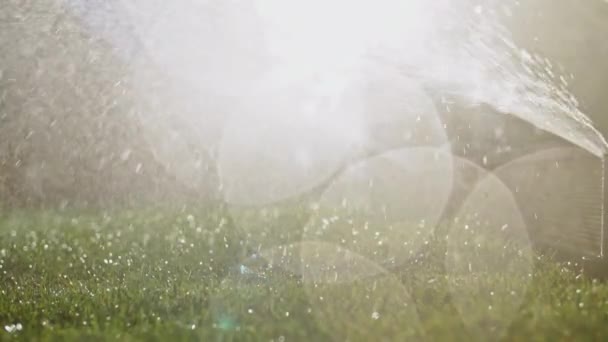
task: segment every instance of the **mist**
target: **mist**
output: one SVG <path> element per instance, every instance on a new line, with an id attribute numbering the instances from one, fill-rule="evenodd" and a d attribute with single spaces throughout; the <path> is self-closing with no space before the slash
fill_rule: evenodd
<path id="1" fill-rule="evenodd" d="M 605 318 L 605 284 L 582 277 L 589 263 L 602 265 L 605 277 L 608 236 L 607 98 L 608 76 L 608 5 L 606 1 L 392 0 L 283 1 L 279 0 L 3 0 L 0 6 L 0 281 L 0 324 L 6 333 L 33 339 L 70 336 L 89 337 L 183 339 L 352 340 L 425 338 L 494 340 L 557 336 L 570 341 L 571 332 L 601 340 L 600 322 Z"/>
<path id="2" fill-rule="evenodd" d="M 2 6 L 2 129 L 3 198 L 12 203 L 101 204 L 175 198 L 206 201 L 229 196 L 241 184 L 260 193 L 272 182 L 285 197 L 310 190 L 352 160 L 388 148 L 420 145 L 447 146 L 454 137 L 446 137 L 443 114 L 448 102 L 486 105 L 503 114 L 516 116 L 566 139 L 598 156 L 605 152 L 605 142 L 588 117 L 602 125 L 601 73 L 588 70 L 605 70 L 604 47 L 586 44 L 576 31 L 588 38 L 608 30 L 598 18 L 607 7 L 599 2 L 581 6 L 565 1 L 555 4 L 511 2 L 385 1 L 372 5 L 365 1 L 295 4 L 272 1 L 223 2 L 186 0 L 171 5 L 160 1 L 71 1 L 5 2 Z M 555 49 L 555 37 L 560 37 L 560 19 L 572 9 L 582 13 L 566 32 L 572 45 Z M 574 51 L 588 51 L 591 61 L 573 57 Z"/>

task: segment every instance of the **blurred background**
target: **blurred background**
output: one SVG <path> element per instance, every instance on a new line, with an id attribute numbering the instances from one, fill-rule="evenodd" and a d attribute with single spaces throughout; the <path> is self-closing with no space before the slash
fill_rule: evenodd
<path id="1" fill-rule="evenodd" d="M 6 206 L 17 207 L 27 205 L 55 207 L 138 205 L 176 200 L 203 203 L 219 198 L 214 145 L 221 130 L 221 118 L 231 100 L 208 89 L 201 90 L 162 67 L 145 51 L 141 36 L 147 26 L 133 27 L 127 17 L 141 2 L 56 0 L 4 0 L 0 5 L 0 202 Z M 608 3 L 604 0 L 530 0 L 513 3 L 496 11 L 519 48 L 544 57 L 562 74 L 568 76 L 568 89 L 578 100 L 580 110 L 590 118 L 601 132 L 608 135 L 608 43 Z M 203 62 L 212 70 L 221 56 L 248 55 L 247 63 L 235 62 L 230 65 L 228 77 L 253 78 L 267 60 L 258 54 L 257 34 L 245 26 L 234 25 L 250 21 L 251 4 L 227 2 L 217 6 L 204 3 L 207 13 L 217 19 L 206 26 L 209 32 L 216 32 L 222 44 L 210 40 L 210 49 L 226 48 Z M 204 132 L 185 128 L 176 119 L 174 127 L 151 119 L 150 124 L 143 128 L 141 118 L 161 117 L 167 113 L 203 117 Z M 179 12 L 164 12 L 162 2 L 147 2 L 149 13 L 141 13 L 139 22 L 154 27 L 155 21 L 170 18 Z M 184 37 L 168 37 L 178 41 Z M 223 13 L 238 13 L 228 17 Z"/>

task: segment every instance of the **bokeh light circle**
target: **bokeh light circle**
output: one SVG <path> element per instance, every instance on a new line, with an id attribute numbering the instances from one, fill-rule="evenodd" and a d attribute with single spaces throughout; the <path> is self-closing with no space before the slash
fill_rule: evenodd
<path id="1" fill-rule="evenodd" d="M 498 168 L 495 173 L 513 192 L 515 198 L 519 204 L 524 218 L 530 227 L 533 240 L 540 246 L 556 249 L 564 252 L 591 258 L 600 257 L 602 250 L 602 233 L 600 228 L 603 220 L 604 172 L 603 161 L 585 150 L 575 147 L 555 147 L 537 151 L 518 158 Z"/>
<path id="2" fill-rule="evenodd" d="M 461 206 L 457 209 L 447 237 L 447 252 L 445 262 L 451 296 L 454 304 L 465 324 L 476 338 L 485 339 L 497 339 L 501 338 L 515 317 L 525 297 L 526 291 L 532 280 L 533 260 L 533 250 L 525 221 L 510 189 L 494 174 L 487 173 L 474 185 Z M 480 167 L 470 162 L 470 167 L 461 167 L 459 171 L 471 174 L 480 174 Z M 466 160 L 459 165 L 466 166 Z"/>
<path id="3" fill-rule="evenodd" d="M 305 241 L 301 243 L 280 246 L 259 253 L 274 268 L 280 268 L 301 276 L 301 285 L 307 296 L 310 312 L 316 320 L 319 327 L 335 340 L 370 339 L 377 335 L 377 331 L 382 331 L 382 335 L 396 339 L 420 338 L 422 331 L 414 300 L 397 277 L 373 261 L 336 244 L 316 241 Z M 358 322 L 355 327 L 352 322 Z"/>
<path id="4" fill-rule="evenodd" d="M 442 216 L 452 190 L 452 157 L 449 151 L 441 148 L 422 147 L 397 149 L 390 151 L 351 165 L 334 180 L 323 193 L 303 233 L 304 240 L 316 240 L 339 245 L 385 266 L 399 266 L 412 257 L 426 244 Z"/>

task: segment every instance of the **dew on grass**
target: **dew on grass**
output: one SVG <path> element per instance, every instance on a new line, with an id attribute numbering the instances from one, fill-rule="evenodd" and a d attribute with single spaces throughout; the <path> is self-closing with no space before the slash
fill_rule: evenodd
<path id="1" fill-rule="evenodd" d="M 210 308 L 213 319 L 217 327 L 223 330 L 236 331 L 238 327 L 249 327 L 259 317 L 266 317 L 281 312 L 286 318 L 298 310 L 296 303 L 283 299 L 294 297 L 293 289 L 298 286 L 298 279 L 290 276 L 289 271 L 282 268 L 280 264 L 271 264 L 266 260 L 256 254 L 245 259 L 230 269 L 228 275 L 223 279 L 210 299 Z M 282 248 L 276 249 L 282 256 Z"/>
<path id="2" fill-rule="evenodd" d="M 4 329 L 9 333 L 13 333 L 18 332 L 23 330 L 23 326 L 21 323 L 17 323 L 15 324 L 5 325 Z"/>
<path id="3" fill-rule="evenodd" d="M 278 247 L 261 252 L 260 255 L 274 265 L 290 271 L 300 277 L 309 302 L 314 309 L 308 308 L 307 312 L 312 315 L 325 331 L 337 340 L 342 340 L 347 337 L 346 329 L 354 319 L 359 322 L 356 328 L 348 328 L 357 330 L 357 337 L 366 336 L 371 338 L 371 327 L 364 322 L 369 321 L 370 313 L 382 310 L 384 318 L 408 322 L 399 326 L 400 331 L 416 331 L 420 323 L 411 298 L 401 282 L 392 274 L 371 260 L 338 245 L 318 241 L 316 242 L 304 242 L 291 245 L 287 257 L 283 257 L 282 248 Z"/>

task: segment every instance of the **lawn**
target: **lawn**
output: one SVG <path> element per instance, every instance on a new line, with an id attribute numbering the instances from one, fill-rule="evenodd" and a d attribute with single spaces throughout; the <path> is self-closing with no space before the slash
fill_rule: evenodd
<path id="1" fill-rule="evenodd" d="M 379 255 L 362 241 L 355 251 L 339 248 L 333 237 L 316 234 L 318 239 L 300 243 L 302 236 L 289 233 L 304 220 L 298 211 L 285 213 L 270 224 L 248 232 L 235 228 L 235 222 L 221 207 L 213 210 L 143 210 L 118 212 L 14 211 L 4 213 L 0 218 L 0 340 L 30 340 L 261 341 L 324 341 L 328 340 L 379 341 L 425 340 L 432 341 L 495 340 L 573 341 L 608 340 L 608 284 L 580 274 L 579 267 L 556 262 L 546 255 L 534 254 L 530 265 L 490 269 L 468 263 L 468 272 L 460 272 L 458 257 L 445 262 L 449 240 L 436 232 L 424 244 L 424 248 L 398 260 Z M 512 255 L 503 251 L 501 257 Z M 359 241 L 368 239 L 362 234 Z"/>

